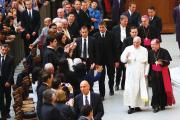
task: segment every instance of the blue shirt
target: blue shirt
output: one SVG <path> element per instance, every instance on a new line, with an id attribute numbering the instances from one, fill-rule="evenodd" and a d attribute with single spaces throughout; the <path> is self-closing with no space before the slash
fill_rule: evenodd
<path id="1" fill-rule="evenodd" d="M 96 9 L 95 10 L 91 8 L 87 9 L 89 10 L 89 14 L 90 18 L 96 18 L 94 19 L 98 20 L 93 23 L 95 29 L 98 29 L 98 26 L 101 21 L 102 21 L 102 17 L 100 11 Z"/>
<path id="2" fill-rule="evenodd" d="M 5 7 L 5 0 L 0 0 L 0 12 L 4 14 L 5 14 L 5 10 L 6 12 Z"/>

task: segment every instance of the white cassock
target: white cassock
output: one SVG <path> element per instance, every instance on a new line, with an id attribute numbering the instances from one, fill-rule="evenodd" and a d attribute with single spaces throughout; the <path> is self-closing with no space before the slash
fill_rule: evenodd
<path id="1" fill-rule="evenodd" d="M 141 46 L 138 48 L 136 48 L 132 45 L 127 47 L 126 48 L 122 54 L 121 56 L 121 60 L 123 63 L 127 63 L 126 70 L 126 77 L 124 95 L 124 105 L 130 106 L 133 107 L 142 107 L 146 105 L 148 101 L 147 80 L 146 82 L 145 74 L 146 75 L 148 75 L 149 69 L 148 58 L 148 54 L 147 49 Z"/>

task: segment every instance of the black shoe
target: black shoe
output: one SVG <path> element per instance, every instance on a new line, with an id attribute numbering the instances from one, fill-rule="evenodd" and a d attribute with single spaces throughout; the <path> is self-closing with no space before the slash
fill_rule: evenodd
<path id="1" fill-rule="evenodd" d="M 114 91 L 110 91 L 109 95 L 111 96 L 114 95 Z"/>
<path id="2" fill-rule="evenodd" d="M 165 110 L 165 106 L 161 106 L 160 108 L 161 110 Z"/>
<path id="3" fill-rule="evenodd" d="M 138 112 L 142 111 L 143 110 L 139 107 L 135 107 L 135 111 Z"/>
<path id="4" fill-rule="evenodd" d="M 129 108 L 128 113 L 129 114 L 131 114 L 135 112 L 134 108 Z"/>
<path id="5" fill-rule="evenodd" d="M 104 97 L 101 97 L 101 100 L 104 101 Z"/>
<path id="6" fill-rule="evenodd" d="M 11 118 L 10 114 L 8 114 L 7 113 L 6 118 Z"/>
<path id="7" fill-rule="evenodd" d="M 157 108 L 156 106 L 153 110 L 154 113 L 157 113 L 159 110 L 158 106 Z"/>
<path id="8" fill-rule="evenodd" d="M 115 87 L 115 91 L 118 91 L 119 90 L 119 86 L 116 85 Z"/>

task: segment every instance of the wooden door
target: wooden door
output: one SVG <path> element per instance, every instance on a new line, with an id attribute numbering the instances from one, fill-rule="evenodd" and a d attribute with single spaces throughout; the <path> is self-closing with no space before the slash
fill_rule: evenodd
<path id="1" fill-rule="evenodd" d="M 152 5 L 153 6 L 156 8 L 156 14 L 162 18 L 163 26 L 162 34 L 163 33 L 173 33 L 175 32 L 175 28 L 173 20 L 172 13 L 173 9 L 176 4 L 176 0 L 133 0 L 135 1 L 137 5 L 137 9 L 141 14 L 142 15 L 148 14 L 147 13 L 147 8 Z M 126 5 L 128 9 L 128 5 L 130 1 L 130 0 L 127 0 Z"/>

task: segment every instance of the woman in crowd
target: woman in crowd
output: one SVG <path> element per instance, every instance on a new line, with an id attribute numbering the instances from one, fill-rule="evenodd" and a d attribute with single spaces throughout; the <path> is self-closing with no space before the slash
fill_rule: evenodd
<path id="1" fill-rule="evenodd" d="M 73 101 L 71 98 L 67 103 L 67 100 L 66 95 L 64 91 L 60 89 L 59 88 L 56 92 L 56 97 L 55 106 L 59 111 L 62 119 L 63 117 L 63 120 L 75 120 L 76 115 L 75 114 L 73 107 Z"/>

